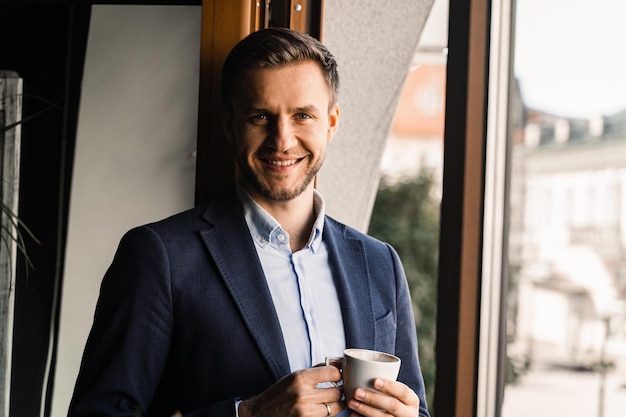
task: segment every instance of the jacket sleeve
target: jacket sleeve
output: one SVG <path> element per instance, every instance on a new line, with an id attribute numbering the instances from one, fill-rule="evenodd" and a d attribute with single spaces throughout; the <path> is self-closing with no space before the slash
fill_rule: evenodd
<path id="1" fill-rule="evenodd" d="M 133 416 L 145 414 L 166 363 L 172 332 L 172 309 L 168 259 L 159 238 L 147 228 L 133 229 L 123 237 L 113 260 L 102 281 L 93 324 L 85 349 L 68 416 Z"/>
<path id="2" fill-rule="evenodd" d="M 69 411 L 69 417 L 96 416 L 136 417 L 147 415 L 167 364 L 174 328 L 173 310 L 169 255 L 160 237 L 149 226 L 132 230 L 123 237 L 111 265 L 106 273 L 102 282 L 93 324 L 86 346 Z M 188 413 L 187 417 L 231 417 L 235 415 L 235 397 Z M 174 397 L 168 410 L 158 410 L 158 415 L 169 416 L 177 412 Z"/>

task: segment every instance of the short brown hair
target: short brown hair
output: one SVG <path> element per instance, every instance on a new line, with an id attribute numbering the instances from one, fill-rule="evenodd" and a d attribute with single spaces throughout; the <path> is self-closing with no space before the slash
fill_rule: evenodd
<path id="1" fill-rule="evenodd" d="M 231 51 L 227 57 L 223 66 L 221 84 L 221 99 L 226 111 L 231 111 L 232 99 L 236 82 L 243 71 L 247 69 L 264 68 L 277 68 L 287 65 L 310 61 L 316 62 L 322 70 L 330 92 L 330 106 L 336 104 L 338 98 L 339 82 L 336 59 L 321 42 L 309 35 L 298 31 L 284 28 L 268 28 L 252 33 L 239 42 Z"/>

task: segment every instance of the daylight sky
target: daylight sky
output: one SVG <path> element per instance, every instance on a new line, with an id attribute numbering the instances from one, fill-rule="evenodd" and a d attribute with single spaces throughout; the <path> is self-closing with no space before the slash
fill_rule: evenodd
<path id="1" fill-rule="evenodd" d="M 519 80 L 524 101 L 529 107 L 567 117 L 589 117 L 600 114 L 607 115 L 626 109 L 626 0 L 517 0 L 516 44 L 515 49 L 515 74 Z"/>

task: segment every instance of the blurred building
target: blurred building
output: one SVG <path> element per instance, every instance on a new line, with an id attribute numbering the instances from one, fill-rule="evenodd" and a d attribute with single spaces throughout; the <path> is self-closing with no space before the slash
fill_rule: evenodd
<path id="1" fill-rule="evenodd" d="M 423 32 L 403 89 L 398 104 L 395 117 L 388 137 L 386 149 L 381 164 L 381 172 L 387 179 L 396 180 L 413 177 L 424 167 L 432 171 L 439 184 L 442 177 L 444 120 L 445 116 L 445 87 L 447 56 L 447 32 L 448 2 L 440 0 L 435 1 Z"/>
<path id="2" fill-rule="evenodd" d="M 509 140 L 511 145 L 509 195 L 508 240 L 509 254 L 507 274 L 508 284 L 507 336 L 509 354 L 534 361 L 574 367 L 592 367 L 599 359 L 605 342 L 607 356 L 626 364 L 626 174 L 626 111 L 584 119 L 557 116 L 525 105 L 516 79 L 510 88 Z M 381 165 L 382 174 L 392 181 L 413 177 L 425 168 L 432 171 L 439 187 L 443 173 L 443 146 L 446 86 L 447 3 L 436 0 L 421 39 L 400 100 Z M 610 334 L 605 333 L 608 322 Z"/>
<path id="3" fill-rule="evenodd" d="M 591 368 L 599 361 L 606 341 L 607 355 L 614 360 L 626 359 L 624 321 L 626 293 L 626 126 L 626 110 L 610 116 L 598 116 L 586 120 L 561 117 L 521 107 L 513 119 L 520 121 L 513 129 L 510 242 L 509 270 L 510 278 L 508 337 L 510 354 L 526 355 L 530 360 L 575 367 Z"/>

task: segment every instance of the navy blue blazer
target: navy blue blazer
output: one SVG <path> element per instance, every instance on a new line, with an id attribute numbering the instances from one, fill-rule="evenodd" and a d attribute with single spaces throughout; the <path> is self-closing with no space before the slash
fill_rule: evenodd
<path id="1" fill-rule="evenodd" d="M 103 280 L 92 327 L 85 350 L 68 416 L 170 416 L 177 409 L 190 416 L 233 416 L 235 398 L 245 399 L 259 394 L 280 378 L 290 373 L 289 363 L 278 319 L 264 275 L 240 205 L 234 192 L 209 203 L 160 221 L 133 229 L 122 238 L 114 259 Z M 394 354 L 403 359 L 398 379 L 416 391 L 422 403 L 421 416 L 427 416 L 423 383 L 417 353 L 417 342 L 410 298 L 405 275 L 397 254 L 390 246 L 327 217 L 323 233 L 342 310 L 347 347 L 374 349 Z"/>

